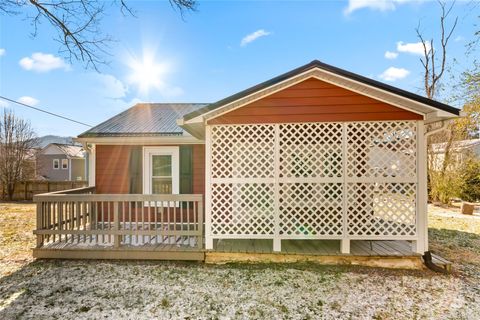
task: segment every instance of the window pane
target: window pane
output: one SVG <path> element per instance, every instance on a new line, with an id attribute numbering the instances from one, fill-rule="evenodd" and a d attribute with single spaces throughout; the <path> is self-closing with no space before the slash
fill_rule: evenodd
<path id="1" fill-rule="evenodd" d="M 172 192 L 172 179 L 170 178 L 152 178 L 152 194 L 171 194 Z"/>
<path id="2" fill-rule="evenodd" d="M 152 175 L 155 176 L 171 176 L 172 174 L 171 164 L 172 160 L 170 155 L 153 155 L 152 158 Z"/>

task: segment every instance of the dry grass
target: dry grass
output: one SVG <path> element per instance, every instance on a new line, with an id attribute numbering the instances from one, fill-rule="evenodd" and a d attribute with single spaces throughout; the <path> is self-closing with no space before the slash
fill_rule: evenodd
<path id="1" fill-rule="evenodd" d="M 4 276 L 13 272 L 33 260 L 31 250 L 34 245 L 34 237 L 32 231 L 35 226 L 35 205 L 31 203 L 4 203 L 0 202 L 0 276 Z"/>
<path id="2" fill-rule="evenodd" d="M 275 318 L 308 319 L 433 319 L 480 319 L 480 216 L 464 217 L 454 209 L 429 208 L 431 250 L 454 262 L 455 274 L 447 276 L 427 271 L 413 271 L 350 267 L 335 267 L 295 264 L 284 264 L 208 266 L 201 264 L 184 264 L 164 262 L 72 261 L 32 261 L 30 248 L 34 246 L 33 230 L 35 222 L 35 208 L 33 204 L 12 203 L 8 204 L 0 203 L 0 319 L 60 318 L 65 319 L 87 318 L 91 319 L 108 318 L 128 319 L 132 318 L 194 318 L 213 319 L 217 318 L 252 319 Z"/>

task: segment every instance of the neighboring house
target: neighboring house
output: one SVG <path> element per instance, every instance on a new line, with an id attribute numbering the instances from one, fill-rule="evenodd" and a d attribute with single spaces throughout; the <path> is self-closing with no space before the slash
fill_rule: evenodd
<path id="1" fill-rule="evenodd" d="M 454 168 L 458 168 L 464 161 L 470 157 L 475 157 L 480 160 L 480 139 L 472 139 L 468 140 L 454 141 L 450 149 L 451 157 L 451 164 Z M 433 169 L 437 171 L 441 170 L 444 162 L 445 156 L 446 147 L 447 143 L 432 144 L 432 159 Z"/>
<path id="2" fill-rule="evenodd" d="M 74 229 L 56 230 L 47 223 L 39 227 L 35 257 L 64 257 L 222 260 L 223 255 L 237 254 L 237 259 L 256 259 L 253 254 L 294 253 L 320 256 L 341 255 L 344 262 L 355 256 L 384 256 L 419 259 L 419 254 L 428 250 L 427 219 L 426 132 L 425 125 L 460 116 L 458 109 L 317 61 L 308 64 L 211 104 L 145 103 L 136 105 L 78 136 L 76 140 L 86 146 L 89 157 L 89 187 L 81 195 L 67 194 L 38 197 L 41 221 L 50 221 L 55 201 L 66 201 L 78 204 L 67 209 L 70 216 L 83 217 Z M 54 234 L 74 239 L 64 251 Z M 292 261 L 282 256 L 278 261 Z"/>
<path id="3" fill-rule="evenodd" d="M 50 143 L 38 152 L 36 161 L 37 165 L 37 176 L 43 177 L 43 179 L 51 181 L 65 181 L 86 180 L 86 165 L 85 154 L 83 146 L 52 143 Z"/>

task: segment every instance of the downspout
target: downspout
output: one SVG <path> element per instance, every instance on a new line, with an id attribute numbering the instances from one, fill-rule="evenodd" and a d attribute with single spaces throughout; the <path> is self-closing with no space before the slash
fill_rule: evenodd
<path id="1" fill-rule="evenodd" d="M 445 269 L 435 264 L 432 259 L 432 255 L 430 251 L 426 251 L 422 257 L 425 265 L 426 267 L 435 272 L 443 273 L 447 273 L 449 272 Z M 441 127 L 425 133 L 424 135 L 425 139 L 432 135 L 443 131 L 447 129 L 448 121 L 446 120 L 442 120 L 442 125 Z"/>

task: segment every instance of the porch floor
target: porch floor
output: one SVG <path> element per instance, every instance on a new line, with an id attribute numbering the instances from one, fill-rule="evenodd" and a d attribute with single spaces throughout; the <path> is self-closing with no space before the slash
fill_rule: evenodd
<path id="1" fill-rule="evenodd" d="M 220 239 L 214 241 L 214 252 L 235 253 L 265 253 L 288 254 L 331 256 L 343 255 L 352 256 L 420 256 L 420 255 L 412 251 L 411 243 L 407 241 L 399 240 L 386 241 L 351 240 L 350 254 L 342 254 L 340 251 L 340 240 L 282 240 L 281 245 L 281 252 L 273 252 L 273 240 L 263 239 L 240 239 Z"/>

